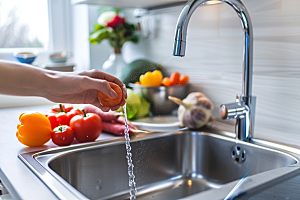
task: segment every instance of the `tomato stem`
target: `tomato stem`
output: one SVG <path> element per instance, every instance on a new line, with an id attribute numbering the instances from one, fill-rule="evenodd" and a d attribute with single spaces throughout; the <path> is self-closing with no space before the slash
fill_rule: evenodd
<path id="1" fill-rule="evenodd" d="M 84 117 L 86 117 L 86 113 L 84 109 L 82 109 L 82 110 Z"/>
<path id="2" fill-rule="evenodd" d="M 61 103 L 60 105 L 59 103 L 59 105 L 61 112 L 63 112 L 67 113 L 63 108 Z"/>

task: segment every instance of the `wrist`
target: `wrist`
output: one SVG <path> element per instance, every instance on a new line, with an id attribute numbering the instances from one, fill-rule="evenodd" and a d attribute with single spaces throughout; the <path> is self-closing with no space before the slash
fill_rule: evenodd
<path id="1" fill-rule="evenodd" d="M 53 95 L 53 88 L 59 76 L 59 72 L 52 71 L 48 70 L 42 70 L 42 74 L 40 78 L 40 89 L 36 92 L 38 92 L 38 96 L 43 97 L 49 100 L 50 100 Z"/>

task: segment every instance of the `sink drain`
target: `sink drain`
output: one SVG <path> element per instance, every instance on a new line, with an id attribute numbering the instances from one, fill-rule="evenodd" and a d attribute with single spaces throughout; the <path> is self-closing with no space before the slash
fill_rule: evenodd
<path id="1" fill-rule="evenodd" d="M 241 146 L 237 145 L 236 145 L 232 147 L 231 150 L 231 156 L 234 161 L 239 164 L 243 163 L 244 161 L 245 163 L 246 157 L 246 152 Z"/>

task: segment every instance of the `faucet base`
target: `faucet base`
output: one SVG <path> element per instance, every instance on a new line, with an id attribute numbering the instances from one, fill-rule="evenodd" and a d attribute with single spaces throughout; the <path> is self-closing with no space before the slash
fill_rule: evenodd
<path id="1" fill-rule="evenodd" d="M 236 138 L 245 141 L 250 141 L 254 134 L 255 108 L 256 104 L 256 97 L 254 96 L 249 96 L 237 95 L 235 103 L 223 104 L 220 107 L 220 116 L 224 119 L 236 119 L 235 131 L 236 133 Z"/>

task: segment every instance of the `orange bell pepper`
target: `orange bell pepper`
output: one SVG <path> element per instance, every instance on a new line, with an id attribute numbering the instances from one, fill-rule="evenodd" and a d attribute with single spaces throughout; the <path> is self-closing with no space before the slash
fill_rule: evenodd
<path id="1" fill-rule="evenodd" d="M 156 70 L 152 72 L 148 72 L 143 75 L 140 76 L 140 81 L 141 85 L 146 86 L 161 86 L 162 79 L 163 77 L 161 71 L 157 70 Z"/>
<path id="2" fill-rule="evenodd" d="M 37 112 L 35 112 L 29 111 L 31 112 L 26 112 L 21 114 L 18 120 L 22 123 L 17 126 L 18 130 L 16 134 L 17 137 L 19 141 L 23 144 L 31 147 L 36 146 L 41 146 L 48 142 L 50 140 L 52 131 L 50 122 L 48 118 L 42 114 Z"/>

